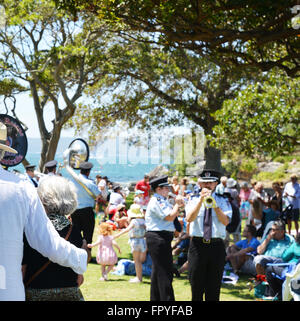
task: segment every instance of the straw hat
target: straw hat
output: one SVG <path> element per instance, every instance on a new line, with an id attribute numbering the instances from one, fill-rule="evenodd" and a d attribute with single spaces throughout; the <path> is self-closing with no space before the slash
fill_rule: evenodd
<path id="1" fill-rule="evenodd" d="M 136 204 L 132 204 L 129 209 L 127 213 L 129 218 L 144 218 L 144 215 L 141 209 L 140 205 Z"/>
<path id="2" fill-rule="evenodd" d="M 19 153 L 16 150 L 6 145 L 7 135 L 7 128 L 1 121 L 0 124 L 0 150 L 4 150 L 4 151 L 16 154 Z"/>

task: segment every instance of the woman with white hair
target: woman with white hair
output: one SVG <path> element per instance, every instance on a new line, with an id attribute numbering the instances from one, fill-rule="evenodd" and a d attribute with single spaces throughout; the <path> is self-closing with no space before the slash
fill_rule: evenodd
<path id="1" fill-rule="evenodd" d="M 54 263 L 50 261 L 35 250 L 30 247 L 26 239 L 24 241 L 23 271 L 26 296 L 26 301 L 84 301 L 83 297 L 79 287 L 83 281 L 83 276 L 77 274 L 72 270 Z M 65 178 L 58 176 L 51 176 L 41 181 L 37 191 L 48 217 L 59 235 L 67 240 L 77 247 L 82 247 L 83 241 L 80 231 L 74 226 L 73 226 L 66 216 L 74 212 L 77 207 L 77 197 L 75 185 L 70 181 Z"/>

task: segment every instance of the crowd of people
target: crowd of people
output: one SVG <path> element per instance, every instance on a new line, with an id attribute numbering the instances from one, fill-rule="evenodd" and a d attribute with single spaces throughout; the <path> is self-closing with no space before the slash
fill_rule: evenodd
<path id="1" fill-rule="evenodd" d="M 133 201 L 130 207 L 126 208 L 127 190 L 99 175 L 93 180 L 90 175 L 93 164 L 89 162 L 82 162 L 76 179 L 66 179 L 56 172 L 57 162 L 53 160 L 45 164 L 46 175 L 39 179 L 34 174 L 35 165 L 27 165 L 25 176 L 21 178 L 0 168 L 0 182 L 3 191 L 0 197 L 1 207 L 7 210 L 0 215 L 0 264 L 6 271 L 5 287 L 0 288 L 0 300 L 85 300 L 79 288 L 84 281 L 84 273 L 89 262 L 93 262 L 91 251 L 92 247 L 98 246 L 95 262 L 102 266 L 99 281 L 109 281 L 109 274 L 118 262 L 118 255 L 121 251 L 116 239 L 127 233 L 134 262 L 135 277 L 128 281 L 132 283 L 143 283 L 143 264 L 150 255 L 152 263 L 150 301 L 174 301 L 175 297 L 172 284 L 174 276 L 179 276 L 186 271 L 190 283 L 193 301 L 219 301 L 220 292 L 224 270 L 231 270 L 234 274 L 264 275 L 269 285 L 270 297 L 280 299 L 283 281 L 280 277 L 287 264 L 298 265 L 300 257 L 300 237 L 298 231 L 300 196 L 300 187 L 297 181 L 297 175 L 293 174 L 285 185 L 274 181 L 271 190 L 265 190 L 261 182 L 238 182 L 232 177 L 221 176 L 217 171 L 204 169 L 195 185 L 185 178 L 163 176 L 151 178 L 147 175 L 135 185 Z M 7 151 L 13 153 L 16 151 L 0 143 L 0 158 Z M 95 228 L 99 234 L 97 240 L 93 242 L 93 235 Z M 0 124 L 0 135 L 6 135 L 4 126 Z M 99 225 L 95 225 L 98 214 Z M 246 223 L 242 231 L 242 220 Z"/>

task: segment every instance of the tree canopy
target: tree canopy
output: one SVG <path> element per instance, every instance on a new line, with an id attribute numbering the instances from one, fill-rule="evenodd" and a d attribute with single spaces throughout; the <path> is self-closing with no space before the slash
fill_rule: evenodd
<path id="1" fill-rule="evenodd" d="M 300 144 L 300 104 L 299 100 L 300 92 L 300 88 L 298 80 L 286 77 L 279 72 L 270 74 L 266 74 L 259 82 L 250 85 L 245 89 L 240 91 L 236 99 L 225 101 L 222 109 L 216 111 L 215 116 L 218 123 L 213 129 L 213 135 L 211 138 L 215 145 L 225 151 L 234 151 L 249 156 L 257 156 L 267 154 L 273 157 L 295 151 Z"/>
<path id="2" fill-rule="evenodd" d="M 40 170 L 45 162 L 55 157 L 57 146 L 62 128 L 74 113 L 85 88 L 103 76 L 97 67 L 98 63 L 96 57 L 100 57 L 103 43 L 95 40 L 103 34 L 101 29 L 95 30 L 91 28 L 92 23 L 89 19 L 75 21 L 65 13 L 58 12 L 53 1 L 49 0 L 25 0 L 17 2 L 2 1 L 6 18 L 6 26 L 0 29 L 0 64 L 2 80 L 8 77 L 30 90 L 41 136 L 42 146 Z M 45 119 L 53 117 L 52 128 L 47 128 Z"/>
<path id="3" fill-rule="evenodd" d="M 222 0 L 218 1 L 204 0 L 171 0 L 167 1 L 149 0 L 56 0 L 57 6 L 68 10 L 75 15 L 80 11 L 87 11 L 92 12 L 100 18 L 113 23 L 122 21 L 132 30 L 137 30 L 153 35 L 152 41 L 158 42 L 167 47 L 179 47 L 188 49 L 204 56 L 219 65 L 230 65 L 240 68 L 255 68 L 265 72 L 276 67 L 284 70 L 286 74 L 292 77 L 298 77 L 300 72 L 299 57 L 299 31 L 291 22 L 296 13 L 291 9 L 298 4 L 296 0 L 251 0 Z"/>

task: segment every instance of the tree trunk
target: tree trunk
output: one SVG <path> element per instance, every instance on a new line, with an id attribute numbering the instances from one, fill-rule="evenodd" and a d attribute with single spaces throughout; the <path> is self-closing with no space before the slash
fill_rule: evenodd
<path id="1" fill-rule="evenodd" d="M 43 172 L 45 163 L 56 158 L 55 157 L 61 133 L 61 126 L 55 126 L 54 124 L 54 127 L 51 133 L 50 141 L 45 138 L 42 138 L 42 147 L 41 156 L 39 164 L 39 169 L 42 173 Z"/>

